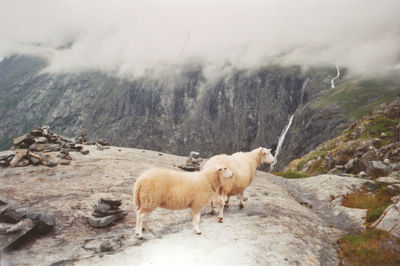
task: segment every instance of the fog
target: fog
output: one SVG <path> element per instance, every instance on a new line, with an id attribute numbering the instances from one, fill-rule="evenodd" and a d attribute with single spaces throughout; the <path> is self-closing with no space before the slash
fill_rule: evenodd
<path id="1" fill-rule="evenodd" d="M 305 66 L 319 64 L 339 65 L 348 68 L 351 73 L 371 75 L 393 70 L 399 71 L 400 53 L 400 0 L 268 0 L 262 1 L 238 0 L 201 0 L 197 1 L 183 0 L 110 1 L 105 0 L 0 0 L 0 60 L 14 54 L 36 55 L 44 57 L 50 62 L 45 71 L 59 73 L 98 70 L 119 75 L 137 75 L 148 69 L 176 66 L 193 59 L 211 66 L 222 66 L 228 63 L 236 67 L 252 67 L 262 64 L 300 64 Z"/>

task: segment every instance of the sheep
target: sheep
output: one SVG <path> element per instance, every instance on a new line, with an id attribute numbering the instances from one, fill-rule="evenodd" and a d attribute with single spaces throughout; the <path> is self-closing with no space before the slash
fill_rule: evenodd
<path id="1" fill-rule="evenodd" d="M 134 187 L 134 199 L 137 207 L 136 224 L 136 235 L 139 239 L 143 239 L 143 219 L 145 215 L 150 213 L 158 207 L 173 210 L 191 208 L 193 221 L 194 230 L 196 234 L 202 234 L 199 227 L 200 219 L 200 212 L 205 207 L 221 185 L 227 180 L 231 179 L 233 175 L 232 171 L 226 167 L 215 165 L 199 172 L 189 173 L 166 169 L 154 168 L 148 170 L 141 174 L 137 180 Z"/>
<path id="2" fill-rule="evenodd" d="M 274 163 L 275 159 L 271 153 L 272 150 L 261 147 L 248 152 L 238 152 L 231 155 L 222 154 L 212 157 L 204 164 L 203 169 L 212 168 L 216 165 L 222 165 L 231 169 L 234 174 L 234 178 L 226 181 L 220 188 L 218 192 L 220 196 L 219 210 L 218 217 L 218 221 L 222 223 L 223 219 L 224 198 L 227 196 L 225 203 L 225 207 L 229 207 L 229 201 L 231 196 L 240 194 L 240 208 L 244 208 L 243 198 L 244 190 L 251 184 L 256 173 L 256 168 L 265 163 L 270 164 Z M 213 205 L 215 199 L 211 199 L 210 210 L 213 215 L 215 213 Z"/>

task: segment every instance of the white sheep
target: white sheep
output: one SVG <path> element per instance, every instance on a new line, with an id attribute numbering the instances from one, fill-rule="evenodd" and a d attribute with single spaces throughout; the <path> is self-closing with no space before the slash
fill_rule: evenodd
<path id="1" fill-rule="evenodd" d="M 205 207 L 221 185 L 227 180 L 231 179 L 233 175 L 232 171 L 224 166 L 215 165 L 199 172 L 190 173 L 158 168 L 149 169 L 140 175 L 135 184 L 134 191 L 134 197 L 137 209 L 136 222 L 136 234 L 139 239 L 143 239 L 143 219 L 145 215 L 150 213 L 158 207 L 174 210 L 192 208 L 193 222 L 195 233 L 201 234 L 199 226 L 201 210 Z"/>
<path id="2" fill-rule="evenodd" d="M 256 168 L 265 163 L 270 164 L 274 163 L 275 159 L 271 153 L 271 150 L 261 147 L 248 152 L 238 152 L 231 155 L 222 154 L 214 156 L 207 161 L 202 169 L 213 168 L 217 165 L 221 166 L 222 165 L 232 170 L 234 174 L 233 179 L 228 180 L 219 188 L 220 201 L 219 206 L 218 221 L 222 223 L 223 221 L 224 198 L 227 196 L 225 203 L 225 207 L 229 207 L 230 196 L 236 195 L 240 194 L 240 207 L 244 208 L 243 198 L 244 190 L 251 184 L 256 173 Z M 214 213 L 213 200 L 212 198 L 210 209 L 211 213 Z"/>

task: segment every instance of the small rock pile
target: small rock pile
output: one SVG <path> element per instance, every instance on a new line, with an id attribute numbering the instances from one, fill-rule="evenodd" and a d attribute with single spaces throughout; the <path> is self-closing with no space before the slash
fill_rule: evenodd
<path id="1" fill-rule="evenodd" d="M 189 157 L 186 161 L 186 164 L 182 165 L 177 165 L 177 167 L 187 171 L 199 171 L 200 169 L 200 164 L 202 161 L 202 160 L 199 155 L 200 155 L 199 152 L 191 151 Z"/>
<path id="2" fill-rule="evenodd" d="M 29 134 L 25 134 L 14 139 L 13 143 L 15 147 L 12 147 L 11 150 L 0 152 L 0 166 L 21 167 L 31 164 L 36 165 L 40 164 L 52 167 L 56 166 L 58 164 L 70 164 L 72 158 L 69 154 L 70 151 L 75 151 L 80 152 L 83 154 L 88 154 L 89 150 L 83 150 L 83 146 L 76 145 L 74 139 L 66 138 L 68 137 L 59 136 L 50 130 L 49 126 L 44 126 L 40 128 L 32 130 Z"/>
<path id="3" fill-rule="evenodd" d="M 78 143 L 81 144 L 88 144 L 89 140 L 88 141 L 87 133 L 85 129 L 82 129 L 80 133 L 80 136 L 78 138 Z"/>
<path id="4" fill-rule="evenodd" d="M 101 151 L 101 150 L 108 149 L 109 149 L 108 143 L 107 140 L 106 140 L 102 138 L 101 138 L 97 140 L 96 145 L 97 149 Z"/>
<path id="5" fill-rule="evenodd" d="M 25 235 L 29 232 L 33 231 L 39 234 L 44 234 L 48 232 L 53 228 L 55 224 L 55 220 L 54 216 L 40 212 L 22 209 L 19 209 L 13 204 L 8 203 L 3 200 L 0 200 L 0 251 L 2 251 L 6 248 Z"/>
<path id="6" fill-rule="evenodd" d="M 124 210 L 120 209 L 121 201 L 122 200 L 118 200 L 109 198 L 99 198 L 97 205 L 93 206 L 94 211 L 87 217 L 88 221 L 91 226 L 100 228 L 105 227 L 126 215 L 128 212 Z"/>

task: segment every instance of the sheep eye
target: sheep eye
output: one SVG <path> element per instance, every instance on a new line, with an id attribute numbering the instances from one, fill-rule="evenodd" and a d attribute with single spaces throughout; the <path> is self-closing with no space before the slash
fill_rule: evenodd
<path id="1" fill-rule="evenodd" d="M 225 166 L 224 170 L 228 169 L 226 168 Z"/>

